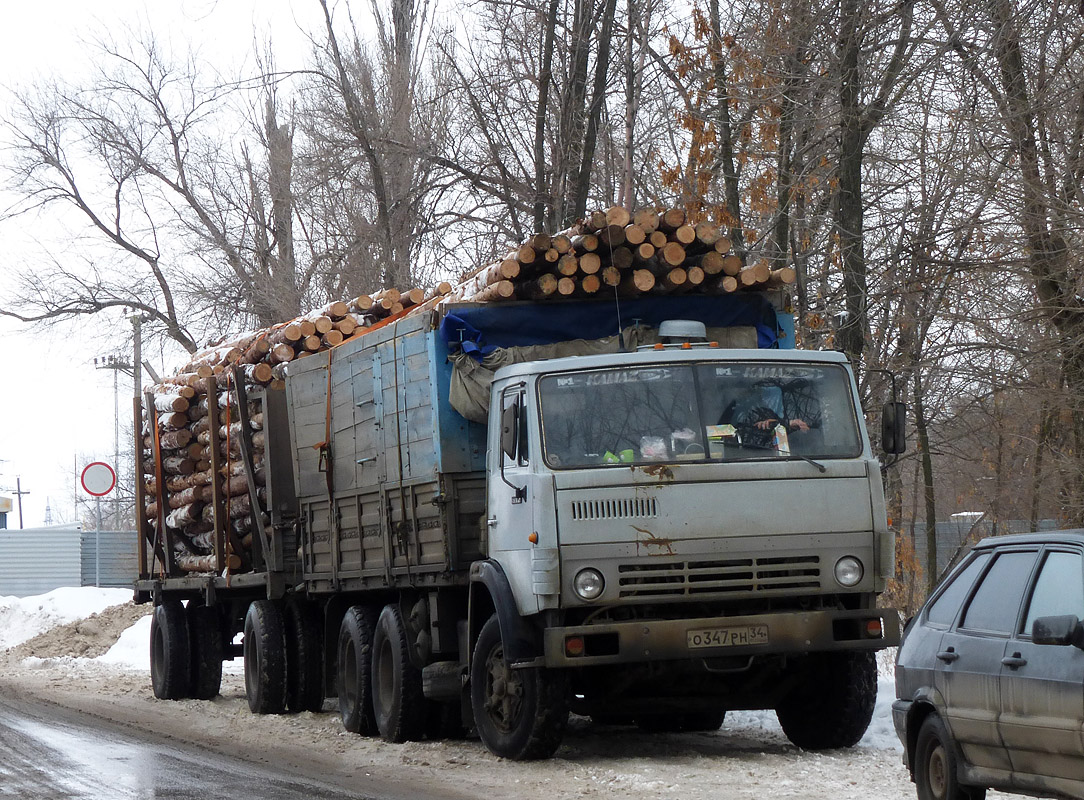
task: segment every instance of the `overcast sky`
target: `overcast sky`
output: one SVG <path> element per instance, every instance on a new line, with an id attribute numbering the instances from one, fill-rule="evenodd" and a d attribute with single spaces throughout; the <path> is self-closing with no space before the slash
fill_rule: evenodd
<path id="1" fill-rule="evenodd" d="M 22 480 L 25 526 L 38 526 L 44 523 L 47 503 L 51 506 L 54 522 L 74 518 L 76 476 L 90 460 L 114 462 L 114 372 L 94 367 L 94 359 L 115 352 L 128 355 L 117 347 L 88 335 L 84 326 L 33 330 L 0 318 L 0 495 L 10 496 L 18 477 Z M 278 68 L 288 69 L 300 63 L 309 50 L 303 30 L 319 29 L 320 11 L 317 0 L 87 0 L 40 0 L 36 2 L 6 3 L 0 36 L 0 114 L 6 114 L 9 90 L 52 75 L 73 80 L 87 67 L 92 50 L 87 44 L 100 30 L 118 34 L 126 28 L 147 28 L 182 49 L 188 42 L 196 46 L 201 57 L 226 72 L 245 64 L 255 34 L 273 37 Z M 62 227 L 47 219 L 25 217 L 0 224 L 0 305 L 5 305 L 13 272 L 41 262 L 46 254 L 70 254 L 70 242 Z M 132 419 L 132 379 L 122 374 L 119 382 L 120 412 L 125 421 Z M 121 440 L 121 458 L 131 458 L 129 442 Z M 19 527 L 18 512 L 9 515 L 9 527 Z M 0 208 L 10 207 L 11 198 L 0 193 Z M 157 369 L 164 366 L 150 353 Z"/>

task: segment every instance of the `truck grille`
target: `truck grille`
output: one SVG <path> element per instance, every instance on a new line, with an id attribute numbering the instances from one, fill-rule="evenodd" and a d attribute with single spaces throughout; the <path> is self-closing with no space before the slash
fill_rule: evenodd
<path id="1" fill-rule="evenodd" d="M 620 597 L 690 596 L 744 592 L 749 593 L 789 590 L 818 590 L 821 586 L 821 573 L 818 555 L 804 556 L 751 558 L 727 560 L 676 562 L 639 562 L 619 565 Z"/>
<path id="2" fill-rule="evenodd" d="M 596 520 L 638 518 L 650 518 L 658 516 L 657 501 L 652 497 L 632 497 L 598 500 L 574 501 L 570 504 L 572 519 L 585 521 Z"/>

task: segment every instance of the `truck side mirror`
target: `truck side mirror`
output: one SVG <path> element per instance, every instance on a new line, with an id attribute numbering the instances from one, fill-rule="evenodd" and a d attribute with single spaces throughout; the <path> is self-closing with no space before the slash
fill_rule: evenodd
<path id="1" fill-rule="evenodd" d="M 518 433 L 519 405 L 518 399 L 503 409 L 501 417 L 501 433 L 500 440 L 502 451 L 508 459 L 515 459 L 519 437 Z"/>
<path id="2" fill-rule="evenodd" d="M 882 415 L 881 438 L 882 449 L 889 455 L 898 455 L 906 452 L 906 404 L 899 402 L 888 402 L 883 406 Z"/>
<path id="3" fill-rule="evenodd" d="M 1084 630 L 1079 619 L 1073 615 L 1054 616 L 1040 617 L 1034 620 L 1032 627 L 1032 638 L 1034 643 L 1042 645 L 1073 645 L 1084 650 Z"/>

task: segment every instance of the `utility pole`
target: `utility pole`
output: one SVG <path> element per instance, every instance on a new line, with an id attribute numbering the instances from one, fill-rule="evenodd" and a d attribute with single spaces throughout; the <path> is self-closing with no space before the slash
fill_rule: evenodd
<path id="1" fill-rule="evenodd" d="M 115 414 L 114 423 L 114 449 L 113 468 L 119 471 L 120 466 L 119 441 L 119 373 L 135 374 L 138 369 L 118 355 L 109 355 L 94 359 L 95 369 L 112 369 L 114 376 L 114 407 Z M 116 528 L 120 529 L 120 492 L 114 492 L 114 505 L 113 524 Z M 138 336 L 137 338 L 137 359 L 138 357 Z"/>
<path id="2" fill-rule="evenodd" d="M 28 491 L 21 490 L 21 477 L 16 477 L 16 490 L 14 493 L 17 497 L 19 517 L 19 527 L 21 531 L 24 527 L 23 517 L 22 496 L 30 493 Z"/>

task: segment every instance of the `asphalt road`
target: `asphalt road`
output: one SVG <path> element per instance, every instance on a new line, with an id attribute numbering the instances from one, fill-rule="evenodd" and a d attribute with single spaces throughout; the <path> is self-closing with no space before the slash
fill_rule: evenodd
<path id="1" fill-rule="evenodd" d="M 135 737 L 132 733 L 84 715 L 21 698 L 0 696 L 0 797 L 27 800 L 204 800 L 222 796 L 235 800 L 294 800 L 301 798 L 316 800 L 341 800 L 373 797 L 276 770 L 174 742 Z"/>

